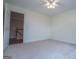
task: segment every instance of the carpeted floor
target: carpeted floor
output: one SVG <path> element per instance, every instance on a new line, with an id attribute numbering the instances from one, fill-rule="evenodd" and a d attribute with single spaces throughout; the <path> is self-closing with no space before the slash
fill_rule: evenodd
<path id="1" fill-rule="evenodd" d="M 3 59 L 11 59 L 11 57 L 9 56 L 3 56 Z"/>
<path id="2" fill-rule="evenodd" d="M 76 54 L 76 50 L 75 47 L 76 49 L 75 45 L 62 42 L 51 40 L 43 40 L 41 41 L 33 42 L 24 44 L 20 44 L 10 45 L 6 51 L 4 52 L 4 56 L 11 56 L 12 59 L 76 59 L 75 52 Z"/>

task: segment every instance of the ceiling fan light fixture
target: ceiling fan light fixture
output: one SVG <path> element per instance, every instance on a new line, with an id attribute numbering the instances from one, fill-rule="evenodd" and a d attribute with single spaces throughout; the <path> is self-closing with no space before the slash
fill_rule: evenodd
<path id="1" fill-rule="evenodd" d="M 44 0 L 45 2 L 45 6 L 47 6 L 47 8 L 54 8 L 58 5 L 55 3 L 59 1 L 55 0 Z"/>
<path id="2" fill-rule="evenodd" d="M 50 5 L 50 8 L 53 8 L 53 5 Z"/>
<path id="3" fill-rule="evenodd" d="M 55 6 L 57 6 L 57 4 L 55 2 L 51 3 Z"/>
<path id="4" fill-rule="evenodd" d="M 52 1 L 54 0 L 49 0 Z"/>

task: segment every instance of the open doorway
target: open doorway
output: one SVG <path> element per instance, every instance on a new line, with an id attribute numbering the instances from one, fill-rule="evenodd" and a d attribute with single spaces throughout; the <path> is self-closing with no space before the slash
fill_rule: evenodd
<path id="1" fill-rule="evenodd" d="M 24 14 L 19 13 L 11 11 L 10 18 L 10 35 L 9 44 L 12 44 L 23 43 L 23 31 L 24 19 Z"/>

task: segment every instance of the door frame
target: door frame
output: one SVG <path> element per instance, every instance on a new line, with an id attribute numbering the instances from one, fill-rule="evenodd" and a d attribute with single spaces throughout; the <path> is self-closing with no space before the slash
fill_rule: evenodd
<path id="1" fill-rule="evenodd" d="M 21 10 L 16 10 L 17 9 L 19 8 L 16 8 L 15 10 L 13 9 L 9 9 L 10 16 L 9 14 L 9 19 L 10 21 L 11 12 L 13 12 L 20 13 L 24 15 L 24 19 L 23 28 L 23 44 L 24 42 L 24 28 L 25 24 L 24 26 L 25 22 L 25 12 L 23 10 L 21 13 Z M 10 38 L 10 23 L 9 25 L 9 40 Z"/>
<path id="2" fill-rule="evenodd" d="M 23 34 L 22 32 L 23 36 L 23 39 L 22 37 L 23 42 L 21 43 L 24 43 L 24 13 L 19 12 L 10 10 L 10 22 L 9 29 L 10 27 L 9 32 L 9 44 L 10 42 L 10 35 L 11 27 L 10 29 L 11 25 L 11 13 L 13 12 L 23 14 Z"/>

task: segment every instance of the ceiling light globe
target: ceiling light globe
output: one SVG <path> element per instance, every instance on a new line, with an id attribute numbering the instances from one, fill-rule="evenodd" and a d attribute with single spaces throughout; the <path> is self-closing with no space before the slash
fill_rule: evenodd
<path id="1" fill-rule="evenodd" d="M 54 0 L 49 0 L 52 1 Z"/>
<path id="2" fill-rule="evenodd" d="M 57 6 L 57 4 L 55 2 L 51 3 L 55 6 Z"/>
<path id="3" fill-rule="evenodd" d="M 53 5 L 50 5 L 50 8 L 53 8 Z"/>
<path id="4" fill-rule="evenodd" d="M 51 8 L 49 6 L 46 8 Z"/>
<path id="5" fill-rule="evenodd" d="M 51 4 L 56 5 L 56 3 L 54 2 Z"/>

